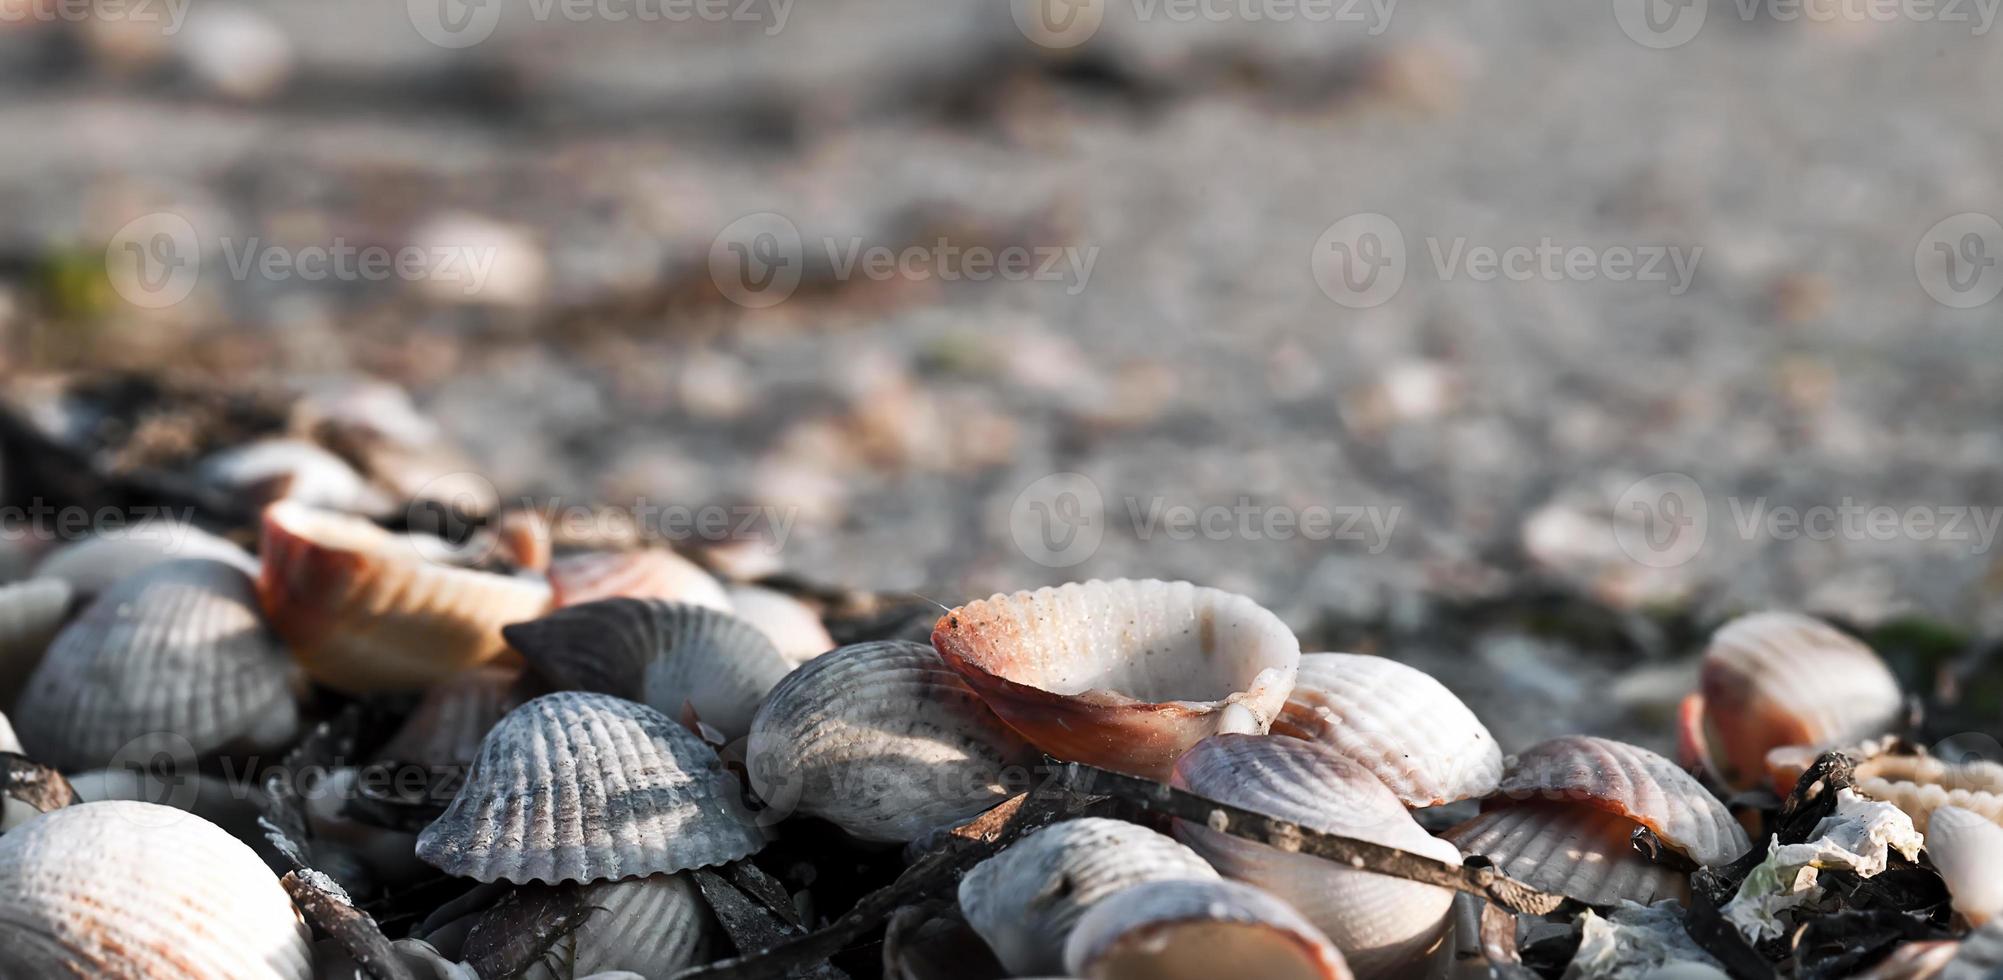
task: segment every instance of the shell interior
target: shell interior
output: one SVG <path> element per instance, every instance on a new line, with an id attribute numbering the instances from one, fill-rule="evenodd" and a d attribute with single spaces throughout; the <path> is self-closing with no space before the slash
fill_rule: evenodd
<path id="1" fill-rule="evenodd" d="M 1502 872 L 1537 888 L 1567 896 L 1592 905 L 1610 905 L 1623 900 L 1647 904 L 1669 898 L 1684 899 L 1687 895 L 1687 878 L 1676 870 L 1650 861 L 1634 849 L 1630 838 L 1639 824 L 1615 813 L 1573 803 L 1537 800 L 1510 804 L 1483 813 L 1443 834 L 1466 854 L 1487 856 Z"/>
<path id="2" fill-rule="evenodd" d="M 1501 793 L 1516 799 L 1537 797 L 1576 801 L 1622 815 L 1651 829 L 1661 840 L 1705 867 L 1727 863 L 1751 848 L 1745 833 L 1723 804 L 1676 764 L 1646 749 L 1605 738 L 1574 735 L 1551 739 L 1531 747 L 1513 759 L 1498 788 Z"/>
<path id="3" fill-rule="evenodd" d="M 1318 930 L 1286 903 L 1258 889 L 1234 882 L 1175 880 L 1134 885 L 1103 900 L 1081 918 L 1066 944 L 1065 959 L 1070 975 L 1097 980 L 1209 980 L 1222 976 L 1260 977 L 1264 980 L 1347 980 L 1351 975 L 1341 955 Z"/>

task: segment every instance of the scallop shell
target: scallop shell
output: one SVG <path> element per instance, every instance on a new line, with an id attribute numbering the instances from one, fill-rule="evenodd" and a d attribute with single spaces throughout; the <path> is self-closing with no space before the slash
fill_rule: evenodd
<path id="1" fill-rule="evenodd" d="M 59 579 L 68 582 L 77 596 L 88 597 L 97 595 L 122 578 L 167 561 L 205 557 L 231 564 L 253 576 L 257 574 L 258 562 L 237 545 L 193 525 L 173 520 L 144 521 L 122 530 L 100 532 L 49 553 L 36 566 L 34 577 Z"/>
<path id="2" fill-rule="evenodd" d="M 499 627 L 537 615 L 549 606 L 550 589 L 542 582 L 438 564 L 425 558 L 422 539 L 393 535 L 362 519 L 282 501 L 264 511 L 262 552 L 265 564 L 258 588 L 265 610 L 305 670 L 318 682 L 352 694 L 422 687 L 501 654 L 506 649 Z"/>
<path id="3" fill-rule="evenodd" d="M 522 975 L 525 980 L 565 980 L 613 971 L 628 971 L 646 977 L 668 977 L 689 966 L 705 961 L 713 923 L 707 902 L 685 874 L 652 876 L 628 881 L 599 883 L 584 887 L 578 895 L 593 910 L 580 928 L 560 939 L 547 955 Z"/>
<path id="4" fill-rule="evenodd" d="M 1096 903 L 1119 890 L 1144 882 L 1181 879 L 1218 880 L 1218 873 L 1192 850 L 1168 837 L 1129 822 L 1097 818 L 1064 821 L 1031 834 L 970 870 L 958 887 L 959 902 L 969 925 L 983 938 L 1012 976 L 1056 974 L 1063 969 L 1063 945 L 1081 916 Z"/>
<path id="5" fill-rule="evenodd" d="M 1787 612 L 1763 612 L 1736 618 L 1716 631 L 1704 656 L 1700 684 L 1708 762 L 1730 786 L 1749 788 L 1765 773 L 1764 760 L 1770 749 L 1791 745 L 1830 746 L 1889 731 L 1902 713 L 1902 696 L 1896 679 L 1874 652 L 1855 639 L 1815 619 Z"/>
<path id="6" fill-rule="evenodd" d="M 731 603 L 721 584 L 700 566 L 664 548 L 650 548 L 627 552 L 596 552 L 565 556 L 551 562 L 548 573 L 558 608 L 617 597 L 674 601 L 730 611 Z"/>
<path id="7" fill-rule="evenodd" d="M 1276 736 L 1219 735 L 1201 742 L 1176 762 L 1172 784 L 1198 794 L 1321 831 L 1358 838 L 1457 865 L 1462 858 L 1453 845 L 1426 834 L 1395 795 L 1366 767 L 1323 744 Z M 1355 972 L 1361 977 L 1397 977 L 1414 971 L 1448 926 L 1454 891 L 1354 869 L 1310 855 L 1290 853 L 1178 819 L 1174 833 L 1227 877 L 1253 884 L 1287 901 L 1333 941 Z"/>
<path id="8" fill-rule="evenodd" d="M 1648 827 L 1666 844 L 1706 867 L 1730 862 L 1751 848 L 1745 833 L 1726 808 L 1690 775 L 1662 756 L 1639 747 L 1599 737 L 1575 735 L 1555 738 L 1539 743 L 1514 758 L 1500 783 L 1499 792 L 1517 800 L 1534 797 L 1569 800 L 1608 810 Z"/>
<path id="9" fill-rule="evenodd" d="M 1332 653 L 1303 655 L 1298 678 L 1281 716 L 1273 721 L 1272 733 L 1322 742 L 1361 763 L 1411 807 L 1428 807 L 1487 795 L 1495 790 L 1502 772 L 1502 754 L 1494 738 L 1462 701 L 1432 676 L 1404 664 L 1381 657 Z"/>
<path id="10" fill-rule="evenodd" d="M 798 599 L 772 589 L 749 585 L 730 585 L 725 588 L 731 605 L 738 616 L 764 632 L 783 656 L 796 666 L 835 648 L 836 644 L 816 611 Z"/>
<path id="11" fill-rule="evenodd" d="M 1052 756 L 1158 779 L 1165 779 L 1176 758 L 1202 738 L 1225 731 L 1263 733 L 1280 710 L 1293 686 L 1300 656 L 1297 639 L 1276 616 L 1244 597 L 1183 582 L 1117 580 L 1076 583 L 967 603 L 939 619 L 932 643 L 1004 720 Z"/>
<path id="12" fill-rule="evenodd" d="M 867 841 L 902 842 L 985 811 L 1010 796 L 1008 767 L 1033 763 L 1037 753 L 984 706 L 969 686 L 930 646 L 903 641 L 882 641 L 845 646 L 800 666 L 773 688 L 753 721 L 746 762 L 753 788 L 775 818 L 796 811 L 824 819 Z"/>
<path id="13" fill-rule="evenodd" d="M 707 745 L 666 717 L 643 705 L 596 693 L 562 692 L 533 699 L 510 713 L 487 736 L 463 786 L 443 815 L 420 834 L 417 856 L 452 875 L 485 881 L 542 882 L 617 880 L 720 864 L 746 856 L 762 847 L 762 836 L 741 811 L 739 784 Z"/>
<path id="14" fill-rule="evenodd" d="M 277 880 L 249 848 L 201 818 L 146 803 L 118 801 L 81 804 L 45 814 L 0 839 L 0 948 L 0 976 L 29 977 L 68 975 L 138 980 L 177 977 L 307 980 L 313 975 L 307 931 Z"/>
<path id="15" fill-rule="evenodd" d="M 73 595 L 73 589 L 67 581 L 59 578 L 37 578 L 0 587 L 0 707 L 11 705 L 19 694 L 20 688 L 39 662 L 62 623 Z"/>
<path id="16" fill-rule="evenodd" d="M 1687 876 L 1671 868 L 1651 862 L 1635 850 L 1630 839 L 1639 824 L 1613 812 L 1568 802 L 1529 801 L 1487 811 L 1441 835 L 1469 855 L 1484 855 L 1506 874 L 1539 889 L 1562 894 L 1591 905 L 1610 905 L 1622 900 L 1647 904 L 1669 898 L 1684 899 L 1687 895 Z"/>
<path id="17" fill-rule="evenodd" d="M 1127 888 L 1098 903 L 1080 919 L 1065 947 L 1065 960 L 1070 974 L 1089 980 L 1122 980 L 1141 976 L 1161 980 L 1215 980 L 1219 977 L 1255 977 L 1261 980 L 1348 980 L 1351 975 L 1341 955 L 1317 929 L 1286 903 L 1258 889 L 1234 882 L 1177 880 L 1147 883 Z"/>
<path id="18" fill-rule="evenodd" d="M 1937 808 L 1932 812 L 1925 838 L 1926 849 L 1933 863 L 1947 883 L 1955 909 L 1974 926 L 1980 927 L 2003 910 L 2003 828 L 1988 818 L 1966 809 L 1950 805 Z"/>
<path id="19" fill-rule="evenodd" d="M 486 735 L 506 714 L 522 702 L 519 667 L 489 663 L 465 670 L 429 688 L 397 733 L 376 753 L 379 759 L 430 767 L 462 767 L 473 762 Z"/>
<path id="20" fill-rule="evenodd" d="M 563 607 L 541 618 L 503 628 L 504 637 L 541 675 L 560 688 L 595 691 L 640 701 L 676 719 L 690 706 L 701 721 L 717 728 L 729 739 L 744 737 L 764 696 L 793 666 L 757 628 L 727 612 L 689 603 L 617 598 Z"/>
<path id="21" fill-rule="evenodd" d="M 239 738 L 264 746 L 283 741 L 297 728 L 290 661 L 260 618 L 251 582 L 238 568 L 206 558 L 156 565 L 116 583 L 56 637 L 47 656 L 29 680 L 15 717 L 22 739 L 37 759 L 65 770 L 106 766 L 123 752 L 145 752 L 186 746 L 188 755 L 212 752 Z M 161 744 L 134 747 L 142 737 Z"/>

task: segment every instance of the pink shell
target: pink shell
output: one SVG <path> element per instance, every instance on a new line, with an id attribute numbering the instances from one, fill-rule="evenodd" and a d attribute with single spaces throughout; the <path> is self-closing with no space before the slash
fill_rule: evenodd
<path id="1" fill-rule="evenodd" d="M 1598 737 L 1576 735 L 1559 737 L 1537 744 L 1514 758 L 1500 785 L 1500 793 L 1518 799 L 1537 797 L 1575 801 L 1615 813 L 1648 827 L 1665 843 L 1706 867 L 1730 862 L 1750 848 L 1746 835 L 1724 806 L 1691 776 L 1660 755 L 1629 744 Z"/>
<path id="2" fill-rule="evenodd" d="M 660 547 L 626 552 L 596 552 L 565 556 L 549 563 L 548 574 L 558 608 L 609 598 L 656 599 L 689 603 L 726 611 L 732 608 L 727 594 L 715 578 L 692 562 Z"/>
<path id="3" fill-rule="evenodd" d="M 1555 892 L 1594 905 L 1608 905 L 1620 900 L 1648 903 L 1687 895 L 1687 881 L 1679 871 L 1651 862 L 1633 849 L 1630 840 L 1637 823 L 1609 811 L 1569 803 L 1534 801 L 1509 805 L 1486 812 L 1447 831 L 1443 836 L 1467 854 L 1487 856 L 1507 875 L 1545 891 Z"/>
<path id="4" fill-rule="evenodd" d="M 1796 745 L 1828 747 L 1887 732 L 1898 721 L 1903 705 L 1898 681 L 1872 650 L 1848 635 L 1810 617 L 1784 612 L 1763 612 L 1739 617 L 1718 629 L 1705 653 L 1700 680 L 1702 727 L 1684 736 L 1702 746 L 1707 763 L 1730 785 L 1743 789 L 1757 784 L 1766 773 L 1764 758 L 1774 748 Z"/>
<path id="5" fill-rule="evenodd" d="M 1365 766 L 1409 807 L 1427 807 L 1493 793 L 1502 772 L 1502 752 L 1484 725 L 1452 692 L 1431 676 L 1413 667 L 1381 657 L 1325 652 L 1302 656 L 1297 684 L 1271 730 L 1276 734 L 1319 741 Z"/>

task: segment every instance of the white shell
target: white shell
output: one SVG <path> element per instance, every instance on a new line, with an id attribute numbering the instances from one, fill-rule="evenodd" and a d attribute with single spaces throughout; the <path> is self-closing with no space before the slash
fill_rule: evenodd
<path id="1" fill-rule="evenodd" d="M 117 531 L 107 530 L 52 551 L 36 565 L 35 578 L 57 578 L 69 583 L 77 596 L 88 597 L 101 593 L 118 580 L 159 563 L 183 559 L 206 558 L 225 562 L 256 576 L 259 563 L 245 551 L 229 541 L 193 525 L 173 520 L 150 520 Z"/>
<path id="2" fill-rule="evenodd" d="M 0 713 L 0 752 L 23 753 L 23 748 L 10 722 L 4 713 Z"/>
<path id="3" fill-rule="evenodd" d="M 518 666 L 487 664 L 464 670 L 427 689 L 426 693 L 398 731 L 376 754 L 379 759 L 424 766 L 468 766 L 477 755 L 482 741 L 495 724 L 521 702 Z"/>
<path id="4" fill-rule="evenodd" d="M 1580 804 L 1546 801 L 1527 801 L 1489 810 L 1443 834 L 1466 854 L 1486 856 L 1506 874 L 1539 889 L 1560 894 L 1594 905 L 1610 905 L 1622 899 L 1647 904 L 1667 898 L 1682 899 L 1688 891 L 1684 874 L 1650 861 L 1634 850 L 1630 837 L 1639 824 L 1615 813 Z"/>
<path id="5" fill-rule="evenodd" d="M 675 553 L 659 547 L 627 552 L 597 552 L 565 556 L 552 562 L 548 573 L 558 607 L 618 597 L 662 600 L 689 603 L 729 612 L 731 603 L 721 584 L 701 567 Z"/>
<path id="6" fill-rule="evenodd" d="M 1148 881 L 1180 879 L 1217 880 L 1217 872 L 1186 846 L 1142 826 L 1117 820 L 1086 818 L 1057 823 L 1027 836 L 971 869 L 958 886 L 959 902 L 969 925 L 982 937 L 1013 976 L 1056 974 L 1063 969 L 1063 947 L 1078 919 L 1097 902 L 1122 889 Z"/>
<path id="7" fill-rule="evenodd" d="M 685 968 L 706 961 L 712 924 L 708 905 L 687 875 L 678 874 L 588 885 L 580 891 L 580 898 L 593 910 L 580 928 L 562 938 L 544 957 L 523 974 L 524 980 L 564 980 L 612 971 L 629 971 L 645 977 L 668 977 Z"/>
<path id="8" fill-rule="evenodd" d="M 1944 806 L 1956 806 L 2003 824 L 2003 764 L 1982 760 L 1955 763 L 1931 757 L 1879 754 L 1859 762 L 1854 772 L 1854 789 L 1866 798 L 1893 803 L 1910 816 L 1917 831 L 1928 834 L 1932 812 Z"/>
<path id="9" fill-rule="evenodd" d="M 27 678 L 40 661 L 67 613 L 74 591 L 66 580 L 58 578 L 37 578 L 0 587 L 0 709 L 13 704 Z"/>
<path id="10" fill-rule="evenodd" d="M 561 692 L 532 700 L 513 711 L 489 733 L 463 787 L 442 816 L 419 835 L 417 856 L 452 875 L 485 881 L 542 882 L 617 880 L 720 864 L 746 856 L 762 847 L 763 837 L 741 807 L 739 782 L 698 738 L 647 706 L 595 693 Z"/>
<path id="11" fill-rule="evenodd" d="M 45 814 L 0 838 L 0 971 L 0 976 L 31 977 L 69 975 L 136 980 L 177 977 L 307 980 L 312 974 L 307 932 L 278 881 L 250 849 L 207 821 L 169 808 L 135 802 L 85 803 Z"/>
<path id="12" fill-rule="evenodd" d="M 835 648 L 835 644 L 819 615 L 809 606 L 797 599 L 775 590 L 753 585 L 728 585 L 725 590 L 737 615 L 763 631 L 783 656 L 796 666 Z"/>
<path id="13" fill-rule="evenodd" d="M 1707 867 L 1730 862 L 1751 848 L 1745 832 L 1724 806 L 1683 769 L 1654 752 L 1622 742 L 1593 736 L 1571 735 L 1545 740 L 1512 758 L 1498 791 L 1514 799 L 1540 798 L 1569 800 L 1612 811 L 1650 828 L 1665 844 Z"/>
<path id="14" fill-rule="evenodd" d="M 1128 888 L 1101 901 L 1078 922 L 1064 950 L 1069 974 L 1089 980 L 1125 980 L 1141 976 L 1159 980 L 1216 980 L 1221 977 L 1258 978 L 1262 980 L 1347 980 L 1351 975 L 1341 955 L 1316 928 L 1285 902 L 1253 887 L 1229 881 L 1174 880 L 1146 883 Z"/>
<path id="15" fill-rule="evenodd" d="M 126 755 L 144 761 L 160 750 L 179 755 L 207 754 L 241 738 L 266 746 L 284 740 L 297 726 L 291 663 L 260 617 L 250 581 L 239 569 L 214 560 L 198 559 L 155 565 L 117 582 L 59 634 L 28 683 L 15 717 L 23 741 L 37 759 L 64 770 L 103 767 Z"/>
<path id="16" fill-rule="evenodd" d="M 1359 977 L 1397 977 L 1411 973 L 1446 932 L 1454 891 L 1363 871 L 1308 855 L 1291 853 L 1177 819 L 1174 833 L 1226 876 L 1253 884 L 1287 901 L 1332 940 Z M 1177 762 L 1173 783 L 1192 792 L 1317 830 L 1362 839 L 1458 866 L 1462 857 L 1453 845 L 1427 835 L 1399 799 L 1365 767 L 1323 744 L 1276 736 L 1220 735 L 1200 743 Z"/>
<path id="17" fill-rule="evenodd" d="M 1497 743 L 1473 712 L 1439 681 L 1412 667 L 1383 657 L 1328 653 L 1302 655 L 1296 686 L 1272 727 L 1273 733 L 1321 741 L 1368 768 L 1410 807 L 1425 807 L 1483 796 L 1493 792 L 1502 774 L 1502 754 Z"/>
<path id="18" fill-rule="evenodd" d="M 371 487 L 345 459 L 310 441 L 293 438 L 269 438 L 227 448 L 204 458 L 196 467 L 197 477 L 229 492 L 262 490 L 278 492 L 262 500 L 288 499 L 311 506 L 358 513 L 377 513 L 390 508 L 386 495 Z"/>
<path id="19" fill-rule="evenodd" d="M 1955 806 L 1942 806 L 1932 812 L 1925 836 L 1926 850 L 1947 884 L 1956 910 L 1973 925 L 1980 927 L 2003 910 L 2003 827 L 1977 813 Z"/>
<path id="20" fill-rule="evenodd" d="M 186 811 L 213 823 L 241 841 L 263 840 L 258 824 L 264 797 L 262 790 L 201 773 L 148 770 L 144 765 L 123 768 L 91 770 L 66 776 L 82 803 L 119 800 L 151 803 Z"/>
<path id="21" fill-rule="evenodd" d="M 929 646 L 899 640 L 845 646 L 800 666 L 773 689 L 754 719 L 745 763 L 754 790 L 768 807 L 767 818 L 776 820 L 796 811 L 824 819 L 867 841 L 902 842 L 983 812 L 1011 796 L 1009 767 L 1030 764 L 1036 753 L 987 709 L 966 684 Z"/>

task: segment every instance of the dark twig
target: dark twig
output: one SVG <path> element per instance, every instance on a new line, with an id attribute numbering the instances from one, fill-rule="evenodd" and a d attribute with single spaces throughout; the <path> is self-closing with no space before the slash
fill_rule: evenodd
<path id="1" fill-rule="evenodd" d="M 367 975 L 378 980 L 415 980 L 373 918 L 355 907 L 344 890 L 329 877 L 310 870 L 287 872 L 280 882 L 310 922 L 335 940 Z"/>
<path id="2" fill-rule="evenodd" d="M 80 802 L 77 794 L 68 782 L 57 770 L 34 761 L 18 753 L 0 752 L 0 793 L 21 801 L 43 813 L 69 806 Z"/>
<path id="3" fill-rule="evenodd" d="M 465 942 L 465 958 L 480 977 L 495 980 L 518 977 L 543 958 L 562 938 L 580 927 L 594 910 L 578 885 L 528 885 L 515 889 L 486 911 L 470 929 Z"/>
<path id="4" fill-rule="evenodd" d="M 797 940 L 805 930 L 782 918 L 763 901 L 745 892 L 725 877 L 709 870 L 698 869 L 689 873 L 726 933 L 739 950 L 764 950 Z M 798 965 L 787 975 L 835 980 L 847 976 L 825 962 Z"/>

